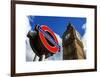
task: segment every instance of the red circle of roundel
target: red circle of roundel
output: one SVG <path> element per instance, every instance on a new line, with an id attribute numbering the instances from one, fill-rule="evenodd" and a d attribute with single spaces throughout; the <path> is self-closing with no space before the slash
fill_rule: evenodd
<path id="1" fill-rule="evenodd" d="M 51 46 L 50 43 L 49 45 L 43 33 L 41 32 L 39 32 L 39 35 L 42 42 L 45 47 L 52 53 L 56 53 L 59 49 L 59 48 L 55 46 Z M 57 44 L 58 42 L 58 41 L 54 33 L 50 28 L 45 25 L 43 25 L 42 24 L 41 29 L 50 33 L 54 39 Z"/>

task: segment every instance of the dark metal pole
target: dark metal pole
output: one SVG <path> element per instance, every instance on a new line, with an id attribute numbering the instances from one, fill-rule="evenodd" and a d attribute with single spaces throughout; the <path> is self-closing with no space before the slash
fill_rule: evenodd
<path id="1" fill-rule="evenodd" d="M 35 56 L 33 60 L 34 61 L 36 61 L 36 55 L 37 57 L 36 53 Z"/>

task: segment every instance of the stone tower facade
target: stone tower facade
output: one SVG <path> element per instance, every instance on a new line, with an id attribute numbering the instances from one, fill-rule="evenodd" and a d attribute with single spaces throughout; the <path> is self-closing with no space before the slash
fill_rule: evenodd
<path id="1" fill-rule="evenodd" d="M 74 27 L 71 23 L 69 23 L 66 30 L 63 34 L 62 38 L 63 52 L 63 58 L 64 60 L 68 60 L 81 59 L 85 59 L 86 57 L 84 50 L 84 47 L 82 42 L 81 37 L 79 33 Z"/>

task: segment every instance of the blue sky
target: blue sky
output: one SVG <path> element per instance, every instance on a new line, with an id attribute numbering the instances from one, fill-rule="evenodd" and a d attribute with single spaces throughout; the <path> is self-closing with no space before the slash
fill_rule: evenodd
<path id="1" fill-rule="evenodd" d="M 29 22 L 32 30 L 33 30 L 35 25 L 37 24 L 41 26 L 42 25 L 46 25 L 50 27 L 53 31 L 59 35 L 60 35 L 61 38 L 63 34 L 66 29 L 69 22 L 70 22 L 74 25 L 75 29 L 81 34 L 82 37 L 85 33 L 85 29 L 82 28 L 83 25 L 86 24 L 86 18 L 82 17 L 66 17 L 52 16 L 28 16 Z"/>

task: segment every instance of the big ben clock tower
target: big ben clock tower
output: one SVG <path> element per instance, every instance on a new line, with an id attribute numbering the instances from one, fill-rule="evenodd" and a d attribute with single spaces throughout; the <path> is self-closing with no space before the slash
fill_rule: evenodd
<path id="1" fill-rule="evenodd" d="M 85 59 L 86 57 L 84 51 L 84 47 L 81 39 L 80 36 L 79 32 L 77 31 L 71 23 L 69 23 L 66 30 L 63 34 L 62 38 L 63 52 L 63 58 L 64 60 L 68 60 L 81 59 Z"/>

